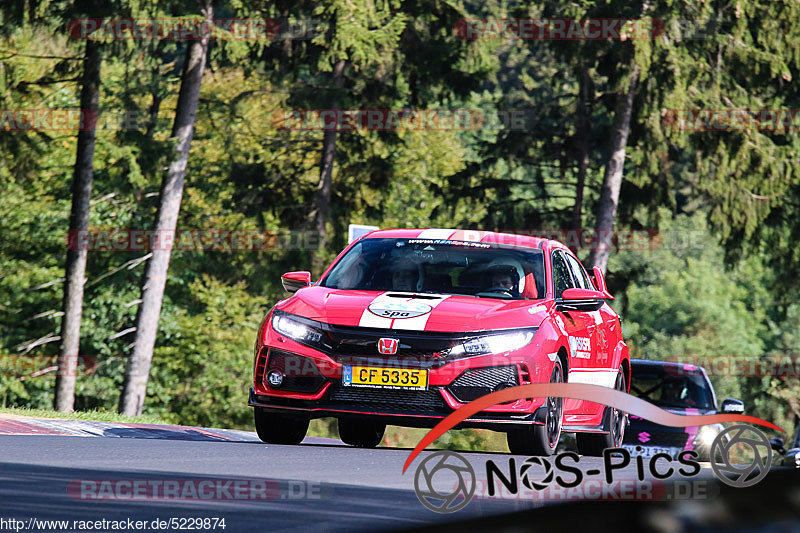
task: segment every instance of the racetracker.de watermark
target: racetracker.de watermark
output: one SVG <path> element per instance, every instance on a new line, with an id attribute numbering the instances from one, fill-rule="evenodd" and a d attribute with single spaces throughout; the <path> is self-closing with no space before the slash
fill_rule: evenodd
<path id="1" fill-rule="evenodd" d="M 666 372 L 673 375 L 685 375 L 696 371 L 698 367 L 703 367 L 708 375 L 714 377 L 781 377 L 800 378 L 800 355 L 778 355 L 680 355 L 669 357 L 667 361 L 680 363 L 680 366 L 666 366 Z"/>
<path id="2" fill-rule="evenodd" d="M 97 129 L 99 114 L 91 110 L 60 108 L 41 108 L 37 109 L 0 109 L 0 131 L 85 131 Z"/>
<path id="3" fill-rule="evenodd" d="M 493 130 L 502 129 L 520 131 L 531 130 L 538 116 L 533 109 L 508 109 L 486 110 L 455 108 L 453 109 L 292 109 L 275 111 L 272 116 L 272 123 L 278 130 L 309 131 L 460 131 Z"/>
<path id="4" fill-rule="evenodd" d="M 456 37 L 465 40 L 504 40 L 508 39 L 529 40 L 587 40 L 591 41 L 653 39 L 664 33 L 665 25 L 660 19 L 590 18 L 545 18 L 541 19 L 525 18 L 462 18 L 454 24 L 453 30 Z"/>
<path id="5" fill-rule="evenodd" d="M 184 251 L 219 251 L 223 252 L 242 251 L 297 250 L 317 250 L 319 245 L 319 236 L 317 232 L 301 230 L 283 231 L 221 229 L 207 229 L 148 230 L 140 229 L 107 229 L 69 230 L 67 237 L 67 248 L 73 250 L 104 251 L 146 251 L 161 250 Z"/>
<path id="6" fill-rule="evenodd" d="M 503 229 L 499 232 L 525 237 L 532 237 L 555 240 L 564 244 L 574 250 L 600 250 L 607 249 L 613 251 L 651 251 L 663 248 L 673 250 L 701 250 L 707 246 L 708 236 L 703 231 L 683 230 L 631 229 L 597 230 L 590 228 L 577 228 L 573 229 Z M 503 243 L 509 244 L 506 238 Z"/>
<path id="7" fill-rule="evenodd" d="M 153 117 L 149 111 L 134 109 L 109 109 L 96 111 L 85 109 L 61 108 L 46 108 L 30 109 L 0 109 L 0 131 L 14 131 L 27 132 L 50 131 L 71 132 L 96 130 L 101 131 L 127 131 L 143 129 L 155 125 L 159 127 L 168 127 L 170 119 L 166 117 Z"/>
<path id="8" fill-rule="evenodd" d="M 284 18 L 218 18 L 210 21 L 195 17 L 150 19 L 140 18 L 77 18 L 70 21 L 67 28 L 68 35 L 73 39 L 84 40 L 167 40 L 176 41 L 208 39 L 221 40 L 268 41 L 273 40 L 310 40 L 322 34 L 327 26 L 322 20 L 308 19 L 296 20 Z"/>
<path id="9" fill-rule="evenodd" d="M 797 131 L 800 127 L 800 110 L 794 109 L 667 109 L 662 111 L 662 122 L 666 127 L 679 131 L 712 131 L 716 132 L 754 130 L 763 131 L 782 132 Z"/>
<path id="10" fill-rule="evenodd" d="M 296 480 L 249 479 L 233 478 L 169 479 L 126 479 L 72 479 L 67 486 L 67 494 L 72 500 L 87 501 L 255 501 L 292 500 L 320 500 L 323 496 L 323 488 L 320 482 Z"/>
<path id="11" fill-rule="evenodd" d="M 0 375 L 19 378 L 33 378 L 49 374 L 64 376 L 92 375 L 97 369 L 98 364 L 95 357 L 88 355 L 65 356 L 60 367 L 59 363 L 59 356 L 54 355 L 0 354 Z"/>
<path id="12" fill-rule="evenodd" d="M 635 479 L 617 479 L 610 483 L 597 479 L 585 479 L 578 485 L 571 487 L 565 487 L 556 483 L 550 484 L 541 489 L 533 489 L 521 486 L 512 491 L 500 482 L 491 488 L 487 479 L 478 479 L 474 498 L 481 499 L 522 500 L 548 502 L 580 501 L 589 500 L 614 501 L 655 501 L 712 499 L 719 495 L 719 485 L 713 481 L 701 480 L 675 479 L 667 482 L 653 479 L 643 481 Z"/>

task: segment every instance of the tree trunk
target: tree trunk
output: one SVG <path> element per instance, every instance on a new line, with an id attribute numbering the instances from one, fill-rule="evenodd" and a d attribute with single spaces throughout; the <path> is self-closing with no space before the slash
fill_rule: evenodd
<path id="1" fill-rule="evenodd" d="M 119 413 L 131 416 L 141 416 L 147 386 L 171 251 L 172 240 L 164 237 L 174 235 L 181 203 L 184 180 L 199 98 L 208 45 L 208 37 L 191 42 L 187 49 L 172 134 L 175 144 L 175 156 L 162 183 L 155 230 L 158 237 L 145 273 L 140 304 L 137 312 L 136 333 L 133 350 L 128 361 L 119 406 Z M 202 11 L 209 24 L 212 18 L 211 0 L 206 0 Z"/>
<path id="2" fill-rule="evenodd" d="M 314 199 L 315 225 L 319 240 L 319 247 L 315 255 L 313 267 L 316 274 L 321 274 L 324 264 L 324 253 L 329 243 L 329 238 L 326 227 L 330 217 L 330 205 L 332 193 L 332 172 L 335 158 L 337 132 L 335 128 L 326 129 L 323 136 L 322 152 L 320 168 L 320 176 Z M 335 92 L 342 86 L 345 60 L 341 59 L 335 64 L 332 74 L 332 80 Z M 331 102 L 331 108 L 335 110 L 339 109 L 338 95 L 335 95 Z"/>
<path id="3" fill-rule="evenodd" d="M 579 231 L 582 229 L 582 208 L 586 175 L 589 163 L 589 150 L 591 134 L 591 125 L 589 117 L 588 107 L 590 84 L 589 74 L 586 68 L 582 68 L 580 80 L 576 120 L 576 125 L 578 161 L 578 167 L 575 202 L 573 212 L 572 228 Z"/>
<path id="4" fill-rule="evenodd" d="M 78 134 L 77 146 L 72 188 L 72 201 L 69 225 L 70 244 L 66 256 L 63 304 L 64 315 L 61 324 L 61 347 L 58 362 L 54 408 L 61 412 L 73 412 L 76 373 L 79 353 L 82 306 L 88 250 L 81 247 L 79 235 L 88 229 L 89 216 L 93 177 L 93 162 L 96 135 L 95 128 L 98 109 L 101 60 L 98 41 L 87 40 L 83 65 L 83 76 L 80 103 L 83 122 Z"/>
<path id="5" fill-rule="evenodd" d="M 612 133 L 610 141 L 610 155 L 605 168 L 604 179 L 596 218 L 595 231 L 597 239 L 590 256 L 589 265 L 599 266 L 605 273 L 610 253 L 611 240 L 617 209 L 619 196 L 622 180 L 627 141 L 630 129 L 630 122 L 639 70 L 638 66 L 634 65 L 627 90 L 619 96 L 616 106 Z"/>

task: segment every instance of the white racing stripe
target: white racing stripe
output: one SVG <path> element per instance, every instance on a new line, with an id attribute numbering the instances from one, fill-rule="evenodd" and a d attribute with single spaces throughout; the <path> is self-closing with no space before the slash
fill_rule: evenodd
<path id="1" fill-rule="evenodd" d="M 447 229 L 435 228 L 433 229 L 428 229 L 424 230 L 418 235 L 417 239 L 447 239 L 457 230 L 451 229 Z"/>
<path id="2" fill-rule="evenodd" d="M 582 368 L 578 369 L 570 369 L 568 372 L 568 383 L 578 383 L 598 385 L 606 387 L 613 388 L 618 374 L 618 370 L 610 369 L 591 369 Z"/>
<path id="3" fill-rule="evenodd" d="M 396 292 L 385 292 L 376 297 L 367 307 L 363 312 L 359 322 L 359 326 L 367 327 L 393 329 L 417 331 L 424 331 L 428 320 L 434 308 L 449 297 L 449 295 L 430 295 L 434 298 L 415 298 L 410 295 L 406 298 L 394 296 L 387 296 L 390 294 L 400 294 Z M 384 304 L 391 303 L 395 304 L 399 303 L 422 304 L 431 307 L 431 311 L 422 315 L 411 318 L 387 318 L 378 316 L 369 310 L 369 306 L 376 304 Z"/>
<path id="4" fill-rule="evenodd" d="M 449 295 L 436 295 L 436 299 L 430 299 L 426 298 L 422 299 L 409 299 L 408 301 L 416 303 L 423 303 L 430 306 L 432 308 L 431 312 L 425 314 L 417 317 L 405 319 L 395 319 L 391 327 L 395 329 L 411 330 L 416 331 L 424 331 L 427 323 L 434 309 L 441 303 L 449 297 Z"/>
<path id="5" fill-rule="evenodd" d="M 369 311 L 368 307 L 373 304 L 386 302 L 387 301 L 396 301 L 396 299 L 387 297 L 386 293 L 382 293 L 369 303 L 363 312 L 359 322 L 359 326 L 364 327 L 383 328 L 387 328 L 391 327 L 392 319 L 388 318 L 380 317 Z"/>

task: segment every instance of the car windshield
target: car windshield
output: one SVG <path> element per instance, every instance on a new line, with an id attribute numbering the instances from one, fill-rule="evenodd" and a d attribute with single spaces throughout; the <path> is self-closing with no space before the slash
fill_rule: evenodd
<path id="1" fill-rule="evenodd" d="M 631 393 L 640 398 L 662 407 L 694 408 L 703 409 L 714 409 L 712 393 L 706 380 L 700 372 L 685 370 L 675 367 L 673 372 L 671 368 L 639 368 L 634 364 L 632 368 L 632 378 Z"/>
<path id="2" fill-rule="evenodd" d="M 423 239 L 368 238 L 357 242 L 321 282 L 322 286 L 341 289 L 449 294 L 508 299 L 538 299 L 544 297 L 544 264 L 541 250 L 489 243 Z"/>

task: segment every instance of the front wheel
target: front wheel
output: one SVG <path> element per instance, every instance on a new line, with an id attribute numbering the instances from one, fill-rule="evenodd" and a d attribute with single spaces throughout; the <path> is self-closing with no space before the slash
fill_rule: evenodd
<path id="1" fill-rule="evenodd" d="M 308 429 L 309 421 L 306 419 L 300 419 L 274 413 L 268 412 L 261 408 L 255 406 L 254 411 L 254 416 L 256 431 L 260 439 L 264 442 L 272 444 L 283 444 L 292 445 L 299 444 L 305 437 Z"/>
<path id="2" fill-rule="evenodd" d="M 509 449 L 512 454 L 525 455 L 548 456 L 553 455 L 557 447 L 561 432 L 563 412 L 563 398 L 558 397 L 552 398 L 548 397 L 545 402 L 546 412 L 545 423 L 526 426 L 507 432 L 507 441 Z M 551 374 L 551 383 L 564 383 L 564 377 L 561 362 L 557 358 Z"/>
<path id="3" fill-rule="evenodd" d="M 340 439 L 346 444 L 362 448 L 374 448 L 382 441 L 385 431 L 386 425 L 381 423 L 352 419 L 338 419 L 338 427 Z"/>
<path id="4" fill-rule="evenodd" d="M 604 423 L 604 427 L 609 427 L 609 433 L 602 434 L 580 433 L 576 433 L 576 442 L 578 451 L 581 455 L 592 456 L 602 456 L 605 449 L 610 448 L 615 448 L 621 446 L 624 436 L 625 427 L 627 423 L 627 414 L 615 408 L 607 408 Z M 615 389 L 626 393 L 627 389 L 623 368 L 620 366 L 615 384 Z"/>

